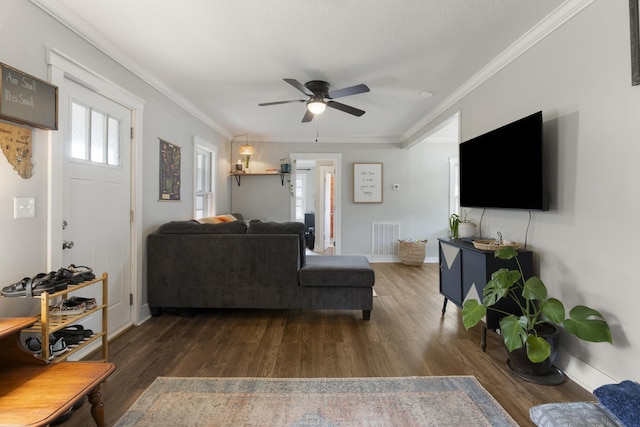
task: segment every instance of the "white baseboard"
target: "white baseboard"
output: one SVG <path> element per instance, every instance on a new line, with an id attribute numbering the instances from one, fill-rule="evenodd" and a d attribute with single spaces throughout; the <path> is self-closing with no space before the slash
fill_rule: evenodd
<path id="1" fill-rule="evenodd" d="M 613 378 L 596 369 L 584 362 L 570 355 L 565 349 L 561 349 L 554 363 L 561 369 L 562 369 L 569 378 L 590 392 L 599 387 L 606 384 L 617 383 L 623 380 Z"/>

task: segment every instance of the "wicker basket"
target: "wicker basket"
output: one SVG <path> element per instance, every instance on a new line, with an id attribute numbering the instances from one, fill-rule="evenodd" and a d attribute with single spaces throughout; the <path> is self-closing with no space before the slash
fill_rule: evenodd
<path id="1" fill-rule="evenodd" d="M 399 240 L 399 255 L 400 259 L 403 264 L 408 265 L 418 266 L 424 264 L 425 254 L 425 247 L 428 240 L 408 241 Z"/>

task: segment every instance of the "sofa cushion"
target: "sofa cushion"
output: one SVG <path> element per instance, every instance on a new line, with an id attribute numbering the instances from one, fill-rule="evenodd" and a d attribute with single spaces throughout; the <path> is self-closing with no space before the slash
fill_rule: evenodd
<path id="1" fill-rule="evenodd" d="M 306 247 L 305 234 L 306 228 L 303 223 L 295 222 L 284 222 L 280 223 L 274 222 L 251 221 L 250 226 L 247 231 L 247 234 L 297 234 L 299 237 L 300 267 L 304 266 L 306 263 Z"/>
<path id="2" fill-rule="evenodd" d="M 299 282 L 301 286 L 334 286 L 357 287 L 370 287 L 374 285 L 375 281 L 375 274 L 369 262 L 366 257 L 362 256 L 337 255 L 335 256 L 312 256 L 308 257 L 306 265 L 299 271 Z"/>
<path id="3" fill-rule="evenodd" d="M 247 230 L 246 224 L 242 221 L 237 221 L 225 223 L 213 224 L 201 224 L 196 221 L 189 220 L 191 221 L 174 221 L 164 224 L 158 228 L 157 233 L 162 234 L 245 234 Z"/>

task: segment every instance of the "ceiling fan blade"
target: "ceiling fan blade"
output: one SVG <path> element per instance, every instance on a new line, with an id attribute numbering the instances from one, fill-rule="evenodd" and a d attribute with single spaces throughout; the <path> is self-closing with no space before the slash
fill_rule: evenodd
<path id="1" fill-rule="evenodd" d="M 263 103 L 257 104 L 260 106 L 265 106 L 276 105 L 280 104 L 293 103 L 306 102 L 306 100 L 288 100 L 286 101 L 280 101 Z"/>
<path id="2" fill-rule="evenodd" d="M 307 109 L 304 116 L 303 115 L 302 123 L 310 122 L 314 117 L 314 114 L 312 113 Z"/>
<path id="3" fill-rule="evenodd" d="M 366 113 L 364 111 L 351 106 L 334 101 L 327 101 L 326 104 L 327 106 L 359 117 Z"/>
<path id="4" fill-rule="evenodd" d="M 291 85 L 297 89 L 301 92 L 308 96 L 312 96 L 314 94 L 308 90 L 305 86 L 295 79 L 285 78 L 283 80 Z"/>
<path id="5" fill-rule="evenodd" d="M 371 91 L 368 86 L 364 84 L 360 84 L 358 85 L 349 87 L 329 92 L 327 97 L 333 99 L 337 98 L 363 93 Z"/>

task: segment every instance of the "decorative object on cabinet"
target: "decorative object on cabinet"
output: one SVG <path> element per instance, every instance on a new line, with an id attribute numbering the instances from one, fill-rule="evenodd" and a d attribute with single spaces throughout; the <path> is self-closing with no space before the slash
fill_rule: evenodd
<path id="1" fill-rule="evenodd" d="M 378 163 L 353 163 L 353 203 L 383 203 L 383 163 Z"/>
<path id="2" fill-rule="evenodd" d="M 519 262 L 519 253 L 512 247 L 508 246 L 495 251 L 495 258 L 503 260 L 515 260 L 517 269 L 502 268 L 492 273 L 491 278 L 484 287 L 482 304 L 475 298 L 464 302 L 462 313 L 463 325 L 468 329 L 479 323 L 487 314 L 489 310 L 496 310 L 495 304 L 504 299 L 513 301 L 519 308 L 518 312 L 503 317 L 499 320 L 501 335 L 510 355 L 509 366 L 514 372 L 524 374 L 526 380 L 535 381 L 531 377 L 542 377 L 553 375 L 553 344 L 557 343 L 557 333 L 558 325 L 562 325 L 565 330 L 582 340 L 590 342 L 612 342 L 611 332 L 607 323 L 602 315 L 594 309 L 583 305 L 577 305 L 570 310 L 567 319 L 564 305 L 560 300 L 548 296 L 547 289 L 541 279 L 535 276 L 526 277 Z M 545 385 L 546 380 L 539 381 Z"/>
<path id="3" fill-rule="evenodd" d="M 160 146 L 160 201 L 179 201 L 181 198 L 180 194 L 181 180 L 181 148 L 159 138 Z"/>
<path id="4" fill-rule="evenodd" d="M 461 238 L 469 238 L 474 236 L 476 231 L 476 225 L 471 221 L 467 219 L 468 211 L 463 211 L 463 216 L 454 213 L 450 215 L 449 220 L 449 237 L 454 239 Z"/>
<path id="5" fill-rule="evenodd" d="M 1 74 L 0 87 L 2 94 L 0 98 L 0 118 L 10 121 L 24 124 L 47 130 L 58 130 L 58 87 L 7 65 L 0 63 Z"/>

